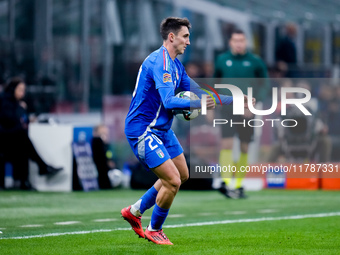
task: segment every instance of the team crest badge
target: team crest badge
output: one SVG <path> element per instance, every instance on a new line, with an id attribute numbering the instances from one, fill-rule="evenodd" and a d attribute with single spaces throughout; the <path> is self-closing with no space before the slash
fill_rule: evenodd
<path id="1" fill-rule="evenodd" d="M 162 150 L 160 149 L 159 148 L 156 152 L 157 154 L 160 158 L 164 158 L 164 154 Z"/>

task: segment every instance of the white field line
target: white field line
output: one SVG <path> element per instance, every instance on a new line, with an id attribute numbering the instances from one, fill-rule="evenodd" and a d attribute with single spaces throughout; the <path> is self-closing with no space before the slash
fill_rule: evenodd
<path id="1" fill-rule="evenodd" d="M 95 222 L 109 222 L 116 221 L 119 219 L 113 218 L 109 219 L 98 219 L 92 220 Z"/>
<path id="2" fill-rule="evenodd" d="M 0 238 L 0 240 L 3 239 L 25 239 L 38 238 L 54 236 L 73 235 L 82 234 L 86 234 L 103 232 L 107 232 L 125 230 L 131 230 L 131 228 L 118 228 L 116 229 L 102 229 L 98 230 L 82 231 L 69 232 L 59 233 L 51 233 L 39 235 L 26 236 L 22 236 L 6 238 Z"/>
<path id="3" fill-rule="evenodd" d="M 56 225 L 71 225 L 80 223 L 82 222 L 76 221 L 68 221 L 64 222 L 59 222 L 53 223 Z"/>
<path id="4" fill-rule="evenodd" d="M 32 228 L 37 227 L 41 227 L 44 225 L 38 224 L 33 224 L 29 225 L 23 225 L 19 227 L 26 228 Z"/>
<path id="5" fill-rule="evenodd" d="M 202 213 L 198 213 L 198 215 L 203 216 L 208 216 L 215 215 L 218 213 L 208 212 L 204 212 Z"/>
<path id="6" fill-rule="evenodd" d="M 215 225 L 226 224 L 241 223 L 262 222 L 266 221 L 289 220 L 294 220 L 312 218 L 320 218 L 336 216 L 340 216 L 340 212 L 333 212 L 329 213 L 309 214 L 277 217 L 267 217 L 248 219 L 229 220 L 217 221 L 202 222 L 192 223 L 181 224 L 169 225 L 163 227 L 166 228 L 176 228 L 187 227 L 200 226 Z M 62 233 L 51 233 L 38 235 L 24 236 L 11 237 L 5 238 L 0 238 L 0 240 L 5 239 L 23 239 L 40 238 L 52 236 L 74 235 L 79 234 L 86 234 L 104 232 L 120 231 L 124 231 L 131 230 L 131 228 L 118 228 L 114 229 L 104 229 L 85 231 L 66 232 Z"/>
<path id="7" fill-rule="evenodd" d="M 274 209 L 263 209 L 256 211 L 259 213 L 271 213 L 278 212 L 278 210 Z"/>
<path id="8" fill-rule="evenodd" d="M 244 211 L 228 211 L 223 214 L 230 215 L 238 215 L 245 214 L 248 212 Z"/>
<path id="9" fill-rule="evenodd" d="M 168 218 L 176 218 L 185 217 L 185 215 L 181 214 L 172 214 L 171 216 L 171 214 L 166 217 Z"/>

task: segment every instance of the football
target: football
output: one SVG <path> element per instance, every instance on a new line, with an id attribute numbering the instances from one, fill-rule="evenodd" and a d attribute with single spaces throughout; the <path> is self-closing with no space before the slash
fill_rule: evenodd
<path id="1" fill-rule="evenodd" d="M 117 169 L 112 169 L 108 171 L 108 175 L 112 188 L 116 188 L 120 186 L 121 186 L 121 185 L 123 181 L 123 175 L 121 171 Z"/>
<path id="2" fill-rule="evenodd" d="M 192 110 L 173 110 L 173 113 L 178 119 L 186 121 L 189 121 L 197 117 L 199 113 L 199 109 L 194 109 Z M 201 99 L 194 93 L 189 91 L 182 91 L 177 94 L 176 97 L 185 99 L 190 100 L 197 100 Z"/>

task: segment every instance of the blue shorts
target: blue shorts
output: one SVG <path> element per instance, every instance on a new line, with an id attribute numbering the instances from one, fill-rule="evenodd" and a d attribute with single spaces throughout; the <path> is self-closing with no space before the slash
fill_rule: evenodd
<path id="1" fill-rule="evenodd" d="M 178 156 L 183 153 L 183 149 L 173 131 L 170 129 L 167 131 L 149 130 L 139 137 L 126 137 L 135 155 L 147 170 L 154 168 L 160 165 L 166 161 L 166 160 L 174 158 Z"/>

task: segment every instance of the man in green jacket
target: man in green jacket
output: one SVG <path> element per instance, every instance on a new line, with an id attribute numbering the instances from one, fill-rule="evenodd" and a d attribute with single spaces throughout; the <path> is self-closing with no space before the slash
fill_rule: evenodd
<path id="1" fill-rule="evenodd" d="M 257 56 L 247 51 L 247 40 L 243 31 L 239 30 L 234 30 L 231 35 L 229 42 L 230 50 L 218 56 L 215 63 L 215 78 L 223 78 L 222 83 L 232 84 L 240 88 L 245 95 L 247 94 L 247 87 L 253 87 L 253 95 L 258 103 L 264 100 L 269 89 L 267 78 L 268 76 L 266 67 L 262 60 Z M 222 125 L 222 141 L 219 162 L 221 166 L 231 166 L 236 164 L 237 171 L 235 174 L 236 182 L 234 192 L 227 186 L 231 183 L 233 172 L 228 172 L 222 173 L 222 177 L 223 181 L 219 190 L 228 198 L 245 198 L 242 182 L 246 173 L 239 171 L 241 167 L 248 165 L 248 146 L 252 139 L 255 130 L 247 124 L 249 119 L 253 119 L 253 114 L 247 109 L 244 115 L 232 115 L 232 107 L 223 109 L 223 116 L 229 119 L 236 125 Z M 232 154 L 233 142 L 233 137 L 237 133 L 241 146 L 241 153 L 238 161 L 234 163 Z M 226 89 L 223 94 L 230 94 L 230 91 Z M 244 124 L 235 124 L 237 123 L 246 123 Z"/>

